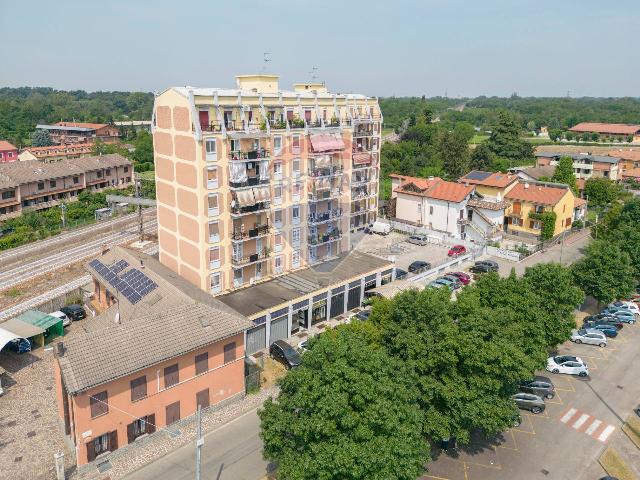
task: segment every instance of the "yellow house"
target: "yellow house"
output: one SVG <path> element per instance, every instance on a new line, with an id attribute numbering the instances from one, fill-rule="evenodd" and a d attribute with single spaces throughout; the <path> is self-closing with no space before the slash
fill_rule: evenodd
<path id="1" fill-rule="evenodd" d="M 480 196 L 489 201 L 501 201 L 505 196 L 517 183 L 518 177 L 513 174 L 506 174 L 499 172 L 489 172 L 474 170 L 459 179 L 458 182 L 470 185 L 474 185 L 476 193 Z"/>
<path id="2" fill-rule="evenodd" d="M 560 184 L 536 182 L 523 182 L 517 184 L 505 195 L 505 199 L 511 203 L 506 210 L 504 228 L 507 233 L 528 237 L 539 237 L 542 231 L 542 220 L 536 216 L 547 212 L 554 212 L 556 216 L 553 234 L 554 237 L 570 229 L 574 218 L 574 211 L 576 207 L 576 198 L 568 186 Z"/>

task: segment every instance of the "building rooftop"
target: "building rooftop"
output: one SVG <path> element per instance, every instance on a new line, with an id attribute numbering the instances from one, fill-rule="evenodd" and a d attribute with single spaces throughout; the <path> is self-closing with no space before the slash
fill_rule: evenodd
<path id="1" fill-rule="evenodd" d="M 625 160 L 636 161 L 640 161 L 640 150 L 620 149 L 616 149 L 618 150 L 613 150 L 606 152 L 606 155 L 613 157 L 617 157 Z"/>
<path id="2" fill-rule="evenodd" d="M 260 94 L 250 89 L 241 90 L 237 88 L 233 89 L 212 87 L 177 86 L 171 88 L 183 96 L 188 98 L 191 91 L 195 97 L 212 97 L 216 95 L 219 97 L 232 97 L 236 98 L 240 95 L 246 97 L 259 97 L 261 94 L 263 98 L 288 98 L 293 99 L 298 98 L 311 100 L 315 100 L 316 94 L 312 91 L 306 91 L 280 90 L 276 93 L 271 93 L 267 92 Z M 334 98 L 352 100 L 364 100 L 366 99 L 375 100 L 375 98 L 360 94 L 334 94 L 326 92 L 317 92 L 317 99 L 330 99 Z"/>
<path id="3" fill-rule="evenodd" d="M 129 301 L 124 293 L 111 289 L 119 301 L 97 317 L 86 319 L 83 328 L 86 333 L 64 342 L 65 351 L 59 360 L 66 387 L 70 393 L 77 393 L 136 372 L 158 363 L 181 355 L 242 332 L 250 327 L 250 323 L 240 314 L 190 283 L 152 257 L 140 252 L 121 247 L 117 247 L 98 258 L 102 264 L 112 267 L 119 263 L 118 273 L 120 277 L 135 269 L 142 271 L 145 276 L 156 283 L 157 287 L 135 304 Z M 88 270 L 106 286 L 111 283 L 89 265 Z"/>
<path id="4" fill-rule="evenodd" d="M 96 130 L 92 128 L 80 127 L 65 126 L 57 125 L 37 124 L 36 129 L 56 131 L 64 131 L 87 132 L 91 132 Z"/>
<path id="5" fill-rule="evenodd" d="M 499 172 L 490 172 L 474 170 L 459 179 L 458 182 L 474 185 L 479 185 L 498 188 L 504 188 L 517 181 L 517 176 L 512 174 L 506 174 Z"/>
<path id="6" fill-rule="evenodd" d="M 340 284 L 378 269 L 393 266 L 393 262 L 357 251 L 352 251 L 343 254 L 332 260 L 275 278 L 270 280 L 250 287 L 217 297 L 222 302 L 235 310 L 248 317 L 320 290 Z"/>
<path id="7" fill-rule="evenodd" d="M 623 178 L 636 179 L 636 180 L 640 179 L 640 168 L 634 168 L 623 172 L 622 175 Z"/>
<path id="8" fill-rule="evenodd" d="M 566 193 L 570 190 L 568 186 L 560 184 L 541 183 L 531 182 L 521 182 L 514 186 L 509 192 L 505 194 L 505 198 L 510 200 L 521 201 L 542 205 L 556 205 Z"/>
<path id="9" fill-rule="evenodd" d="M 551 178 L 554 174 L 557 166 L 550 165 L 546 166 L 536 167 L 521 168 L 518 170 L 535 180 L 540 180 L 543 178 Z"/>
<path id="10" fill-rule="evenodd" d="M 448 201 L 458 203 L 464 200 L 468 195 L 472 193 L 475 187 L 458 183 L 445 181 L 438 177 L 421 178 L 417 177 L 399 176 L 394 176 L 403 180 L 403 183 L 395 189 L 395 192 L 421 196 L 438 200 Z"/>
<path id="11" fill-rule="evenodd" d="M 540 151 L 535 153 L 536 157 L 552 158 L 556 158 L 569 157 L 576 161 L 585 160 L 589 160 L 592 162 L 613 164 L 617 164 L 621 158 L 608 155 L 598 155 L 586 153 L 570 153 L 548 152 Z"/>
<path id="12" fill-rule="evenodd" d="M 11 150 L 17 150 L 17 149 L 14 145 L 9 142 L 4 140 L 0 140 L 0 151 Z"/>
<path id="13" fill-rule="evenodd" d="M 594 132 L 606 134 L 631 135 L 637 134 L 640 130 L 640 125 L 620 124 L 604 123 L 582 122 L 569 129 L 571 132 Z"/>
<path id="14" fill-rule="evenodd" d="M 68 127 L 83 128 L 93 130 L 97 130 L 105 127 L 109 124 L 99 123 L 75 122 L 61 122 L 56 123 L 55 125 L 63 127 Z"/>
<path id="15" fill-rule="evenodd" d="M 41 157 L 55 156 L 63 154 L 84 153 L 90 153 L 94 145 L 93 143 L 88 143 L 80 143 L 61 145 L 56 145 L 40 147 L 27 147 L 22 150 L 25 151 L 30 151 L 34 156 Z"/>

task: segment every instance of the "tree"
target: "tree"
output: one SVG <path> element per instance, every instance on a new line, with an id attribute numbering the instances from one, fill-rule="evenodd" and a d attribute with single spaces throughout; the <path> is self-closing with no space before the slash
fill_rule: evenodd
<path id="1" fill-rule="evenodd" d="M 626 296 L 631 292 L 635 285 L 634 270 L 629 255 L 623 251 L 617 244 L 604 240 L 596 240 L 588 246 L 585 257 L 573 265 L 573 273 L 576 282 L 586 294 L 591 296 L 601 303 L 607 303 Z"/>
<path id="2" fill-rule="evenodd" d="M 379 348 L 373 348 L 357 333 L 348 328 L 339 328 L 325 333 L 311 343 L 300 367 L 290 371 L 280 382 L 281 390 L 277 400 L 268 399 L 259 413 L 265 458 L 277 464 L 279 478 L 292 480 L 373 479 L 413 480 L 423 473 L 428 458 L 428 450 L 421 433 L 421 415 L 416 403 L 416 391 L 408 384 L 397 380 L 404 367 Z"/>
<path id="3" fill-rule="evenodd" d="M 527 141 L 520 139 L 521 129 L 516 122 L 514 116 L 504 111 L 499 111 L 497 122 L 493 128 L 490 136 L 486 143 L 495 155 L 513 160 L 521 160 L 533 157 L 533 146 Z"/>
<path id="4" fill-rule="evenodd" d="M 579 194 L 578 193 L 577 185 L 573 167 L 573 158 L 566 156 L 560 158 L 552 179 L 555 182 L 565 184 L 569 186 L 575 195 Z"/>
<path id="5" fill-rule="evenodd" d="M 617 198 L 618 192 L 618 188 L 613 181 L 603 177 L 593 177 L 586 180 L 584 192 L 586 198 L 587 198 L 590 206 L 603 207 L 609 205 Z"/>
<path id="6" fill-rule="evenodd" d="M 52 143 L 49 132 L 46 130 L 35 130 L 31 136 L 31 142 L 32 146 L 37 147 L 42 147 L 51 146 Z"/>
<path id="7" fill-rule="evenodd" d="M 154 159 L 153 152 L 153 139 L 150 133 L 143 130 L 137 133 L 134 143 L 135 150 L 131 154 L 131 159 L 138 163 L 153 163 Z"/>
<path id="8" fill-rule="evenodd" d="M 469 138 L 462 132 L 458 130 L 449 130 L 442 133 L 439 138 L 437 149 L 438 155 L 442 162 L 444 171 L 450 179 L 456 179 L 468 172 L 469 168 L 469 148 L 468 144 Z"/>
<path id="9" fill-rule="evenodd" d="M 494 162 L 496 157 L 489 146 L 485 143 L 481 143 L 476 147 L 471 155 L 470 165 L 471 169 L 478 170 L 490 170 Z"/>

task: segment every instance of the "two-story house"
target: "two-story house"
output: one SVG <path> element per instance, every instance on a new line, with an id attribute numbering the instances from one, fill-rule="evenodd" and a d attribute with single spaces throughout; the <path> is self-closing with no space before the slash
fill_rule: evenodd
<path id="1" fill-rule="evenodd" d="M 13 145 L 9 142 L 0 139 L 0 163 L 7 163 L 14 162 L 18 160 L 18 149 Z"/>

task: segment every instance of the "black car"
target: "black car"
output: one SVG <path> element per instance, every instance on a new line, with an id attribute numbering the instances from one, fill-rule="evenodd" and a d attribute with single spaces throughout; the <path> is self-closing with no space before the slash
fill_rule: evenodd
<path id="1" fill-rule="evenodd" d="M 498 263 L 488 260 L 484 260 L 482 261 L 478 261 L 471 267 L 471 271 L 475 273 L 479 273 L 498 272 Z"/>
<path id="2" fill-rule="evenodd" d="M 283 340 L 278 340 L 271 345 L 269 351 L 272 358 L 283 364 L 288 369 L 296 367 L 301 364 L 301 358 L 298 352 L 293 347 Z"/>
<path id="3" fill-rule="evenodd" d="M 589 328 L 598 330 L 603 332 L 607 337 L 614 338 L 618 335 L 618 330 L 615 324 L 611 323 L 590 321 L 585 321 L 582 328 L 585 329 Z"/>
<path id="4" fill-rule="evenodd" d="M 396 271 L 396 274 L 395 279 L 397 280 L 402 279 L 406 277 L 408 273 L 406 270 L 396 268 L 395 273 Z"/>
<path id="5" fill-rule="evenodd" d="M 620 319 L 616 317 L 611 315 L 601 314 L 598 314 L 585 317 L 584 322 L 606 323 L 615 326 L 619 330 L 623 328 L 623 324 Z"/>
<path id="6" fill-rule="evenodd" d="M 537 376 L 530 380 L 521 382 L 518 388 L 521 392 L 534 394 L 535 395 L 549 399 L 553 398 L 555 395 L 555 390 L 554 386 L 552 382 L 548 377 L 541 376 Z"/>
<path id="7" fill-rule="evenodd" d="M 73 304 L 71 305 L 65 306 L 59 309 L 71 320 L 74 321 L 80 320 L 86 318 L 86 314 L 84 309 L 81 305 L 77 304 Z"/>
<path id="8" fill-rule="evenodd" d="M 411 263 L 408 268 L 408 271 L 413 273 L 417 273 L 425 271 L 430 269 L 432 265 L 428 262 L 418 260 Z"/>

